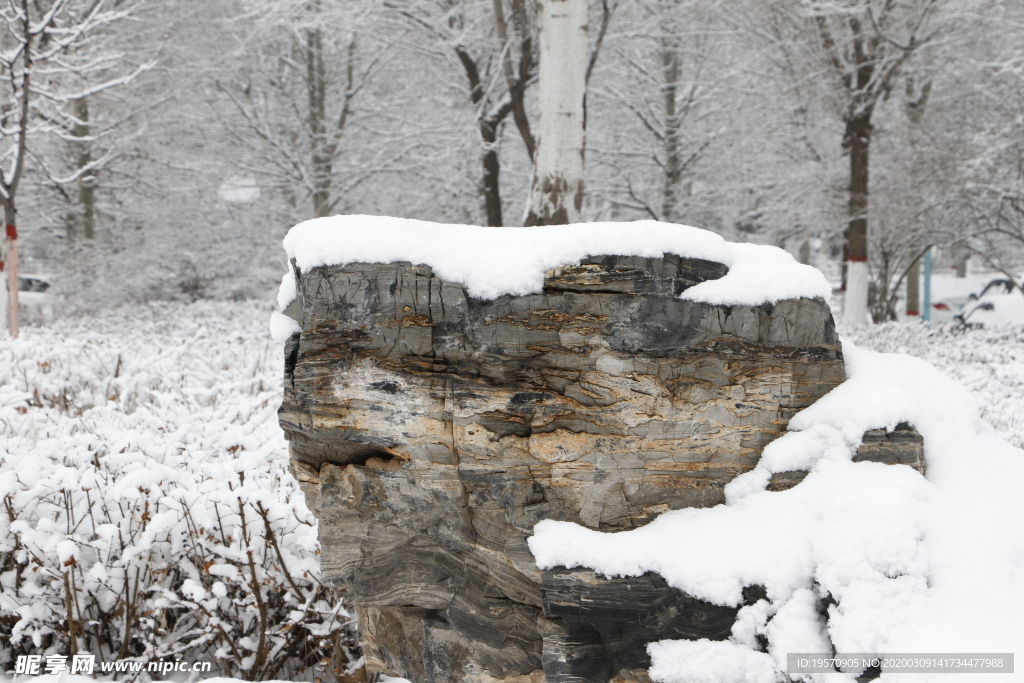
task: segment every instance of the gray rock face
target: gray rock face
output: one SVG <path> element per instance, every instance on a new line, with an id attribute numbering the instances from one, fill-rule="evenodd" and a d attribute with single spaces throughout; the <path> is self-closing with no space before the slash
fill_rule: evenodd
<path id="1" fill-rule="evenodd" d="M 544 669 L 550 681 L 609 681 L 619 675 L 627 679 L 640 677 L 651 663 L 645 646 L 653 640 L 672 639 L 699 639 L 724 640 L 729 637 L 738 609 L 719 606 L 697 599 L 669 586 L 661 576 L 649 573 L 639 577 L 611 579 L 596 576 L 591 570 L 545 570 L 542 579 L 543 612 L 559 627 L 553 638 L 545 633 L 544 650 Z"/>
<path id="2" fill-rule="evenodd" d="M 286 344 L 285 398 L 279 416 L 290 442 L 293 467 L 320 522 L 324 578 L 345 588 L 357 610 L 368 669 L 420 681 L 646 681 L 646 642 L 669 637 L 726 637 L 736 611 L 700 602 L 668 587 L 656 575 L 611 582 L 584 571 L 538 571 L 525 541 L 541 519 L 569 520 L 600 530 L 634 529 L 665 510 L 720 504 L 725 483 L 754 466 L 764 446 L 782 432 L 791 416 L 846 379 L 830 312 L 822 300 L 801 299 L 754 307 L 713 306 L 677 298 L 689 286 L 724 275 L 723 265 L 667 255 L 660 259 L 606 256 L 549 271 L 542 293 L 483 301 L 468 297 L 461 285 L 440 279 L 426 266 L 407 263 L 363 264 L 318 268 L 297 278 L 302 331 Z"/>
<path id="3" fill-rule="evenodd" d="M 864 433 L 861 444 L 853 458 L 854 462 L 870 461 L 886 464 L 903 464 L 911 467 L 924 475 L 926 471 L 923 437 L 909 424 L 904 422 L 897 425 L 892 432 L 882 429 L 870 430 Z M 799 483 L 807 476 L 808 472 L 803 470 L 797 470 L 773 474 L 767 488 L 771 491 L 787 490 Z"/>

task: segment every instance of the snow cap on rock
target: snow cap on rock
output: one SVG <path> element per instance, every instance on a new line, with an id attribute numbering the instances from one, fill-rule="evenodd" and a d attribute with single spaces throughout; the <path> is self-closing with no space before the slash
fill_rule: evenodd
<path id="1" fill-rule="evenodd" d="M 729 243 L 713 232 L 689 226 L 651 221 L 591 223 L 527 228 L 485 227 L 441 224 L 392 217 L 353 215 L 314 219 L 294 226 L 283 241 L 288 255 L 302 273 L 321 266 L 355 263 L 411 262 L 430 266 L 440 278 L 465 285 L 469 296 L 491 300 L 505 294 L 522 295 L 542 292 L 545 274 L 554 267 L 576 264 L 588 256 L 612 255 L 658 257 L 668 254 L 723 263 L 730 271 L 720 279 L 701 283 L 683 292 L 682 298 L 713 304 L 753 306 L 801 297 L 829 299 L 831 286 L 817 269 L 798 263 L 788 252 L 772 246 Z M 278 301 L 283 310 L 295 296 L 294 283 L 284 279 Z"/>

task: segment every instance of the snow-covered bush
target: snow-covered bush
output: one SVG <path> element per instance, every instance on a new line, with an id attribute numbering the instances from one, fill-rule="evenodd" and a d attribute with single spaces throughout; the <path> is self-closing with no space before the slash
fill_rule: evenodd
<path id="1" fill-rule="evenodd" d="M 219 674 L 251 680 L 344 676 L 358 666 L 352 620 L 337 594 L 320 583 L 316 524 L 287 465 L 287 447 L 276 420 L 282 364 L 280 351 L 266 333 L 266 313 L 253 306 L 206 303 L 147 307 L 24 330 L 20 340 L 0 339 L 0 653 L 3 669 L 19 654 L 94 653 L 98 660 L 212 660 Z"/>

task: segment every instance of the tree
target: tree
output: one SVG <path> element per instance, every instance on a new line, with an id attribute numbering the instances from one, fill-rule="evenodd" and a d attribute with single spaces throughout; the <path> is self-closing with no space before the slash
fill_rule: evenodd
<path id="1" fill-rule="evenodd" d="M 591 159 L 594 167 L 588 180 L 589 194 L 600 196 L 616 208 L 635 211 L 647 217 L 670 222 L 689 221 L 717 230 L 723 223 L 715 209 L 726 186 L 734 185 L 725 177 L 741 164 L 730 156 L 727 141 L 736 137 L 723 135 L 743 106 L 739 93 L 745 90 L 735 79 L 746 71 L 733 56 L 734 31 L 715 17 L 715 4 L 690 0 L 651 0 L 624 6 L 617 14 L 617 33 L 608 42 L 611 53 L 588 92 L 588 103 L 596 110 Z"/>
<path id="2" fill-rule="evenodd" d="M 3 35 L 0 39 L 0 80 L 5 106 L 0 118 L 0 158 L 8 165 L 0 168 L 0 203 L 5 215 L 8 257 L 8 326 L 13 337 L 18 334 L 18 305 L 17 228 L 18 192 L 30 158 L 36 161 L 44 173 L 48 171 L 45 160 L 35 153 L 40 138 L 65 133 L 70 128 L 82 131 L 87 124 L 84 102 L 88 97 L 129 81 L 150 65 L 144 65 L 124 73 L 111 73 L 111 64 L 118 56 L 106 50 L 100 38 L 109 27 L 125 21 L 136 7 L 133 3 L 113 3 L 106 0 L 51 0 L 47 2 L 11 0 L 0 12 Z M 86 156 L 72 175 L 56 182 L 63 184 L 77 182 L 87 176 L 99 161 Z"/>
<path id="3" fill-rule="evenodd" d="M 526 225 L 551 225 L 579 222 L 583 199 L 585 136 L 585 102 L 588 62 L 589 10 L 587 0 L 538 0 L 539 60 L 539 131 L 529 211 Z"/>
<path id="4" fill-rule="evenodd" d="M 966 142 L 959 146 L 961 177 L 955 192 L 951 196 L 959 211 L 962 228 L 958 245 L 984 260 L 987 265 L 1018 282 L 1021 267 L 1024 263 L 1024 120 L 1020 115 L 1024 102 L 1024 51 L 1021 47 L 1024 36 L 1024 6 L 1019 1 L 989 5 L 986 12 L 979 13 L 970 49 L 978 57 L 967 65 L 961 76 L 961 96 L 957 102 L 962 107 L 975 104 L 955 122 Z"/>
<path id="5" fill-rule="evenodd" d="M 879 101 L 889 92 L 897 75 L 907 60 L 935 38 L 942 24 L 937 16 L 942 8 L 939 0 L 844 0 L 840 3 L 821 0 L 803 0 L 802 5 L 814 27 L 824 55 L 831 69 L 841 101 L 844 130 L 842 144 L 849 157 L 849 187 L 848 222 L 844 237 L 845 288 L 844 319 L 848 324 L 864 324 L 868 310 L 868 241 L 870 152 L 873 131 L 872 118 Z"/>
<path id="6" fill-rule="evenodd" d="M 534 77 L 533 28 L 532 17 L 528 14 L 524 0 L 512 0 L 513 31 L 518 38 L 517 45 L 518 59 L 513 54 L 514 48 L 504 6 L 504 0 L 493 0 L 495 25 L 500 44 L 502 69 L 508 94 L 498 102 L 488 107 L 482 106 L 487 95 L 485 85 L 481 78 L 479 64 L 462 46 L 456 46 L 455 50 L 465 70 L 470 86 L 470 96 L 474 104 L 478 106 L 478 121 L 484 153 L 483 189 L 488 226 L 504 226 L 500 187 L 500 163 L 498 148 L 499 125 L 511 111 L 531 162 L 535 157 L 536 145 L 526 111 L 525 99 L 527 88 Z"/>
<path id="7" fill-rule="evenodd" d="M 534 159 L 535 142 L 528 115 L 526 101 L 527 93 L 536 76 L 535 32 L 536 23 L 530 3 L 524 0 L 389 0 L 384 4 L 390 15 L 398 21 L 393 33 L 410 32 L 417 48 L 432 54 L 445 71 L 458 70 L 463 78 L 461 90 L 473 109 L 475 126 L 480 142 L 481 172 L 479 176 L 479 193 L 482 197 L 486 224 L 490 226 L 506 225 L 501 186 L 501 143 L 504 124 L 511 113 L 529 161 Z M 436 78 L 443 82 L 446 76 L 439 74 Z"/>
<path id="8" fill-rule="evenodd" d="M 216 84 L 235 108 L 235 124 L 227 128 L 228 135 L 249 154 L 238 170 L 258 176 L 258 184 L 281 190 L 289 203 L 309 202 L 312 217 L 329 216 L 350 189 L 381 168 L 381 164 L 366 164 L 369 168 L 361 172 L 343 161 L 351 157 L 355 144 L 346 144 L 358 123 L 357 99 L 369 86 L 384 57 L 384 50 L 360 31 L 365 27 L 365 17 L 360 8 L 313 0 L 293 0 L 283 3 L 252 0 L 246 4 L 250 12 L 238 20 L 239 41 L 247 48 L 239 54 L 234 73 L 222 74 Z"/>

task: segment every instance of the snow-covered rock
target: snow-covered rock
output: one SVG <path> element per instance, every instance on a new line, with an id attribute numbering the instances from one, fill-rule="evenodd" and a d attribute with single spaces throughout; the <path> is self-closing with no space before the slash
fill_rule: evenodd
<path id="1" fill-rule="evenodd" d="M 725 638 L 739 617 L 739 603 L 723 605 L 673 588 L 653 573 L 612 581 L 583 570 L 537 569 L 526 544 L 535 524 L 576 523 L 600 540 L 603 532 L 644 526 L 664 510 L 708 508 L 725 502 L 726 485 L 755 468 L 765 446 L 783 434 L 789 418 L 844 382 L 845 374 L 821 275 L 770 248 L 730 244 L 703 230 L 650 223 L 572 226 L 556 229 L 489 229 L 341 216 L 299 225 L 286 238 L 294 279 L 285 278 L 280 305 L 292 306 L 300 329 L 285 342 L 286 378 L 281 420 L 290 442 L 295 471 L 321 524 L 324 576 L 344 586 L 357 608 L 368 669 L 417 680 L 447 680 L 443 663 L 459 661 L 460 680 L 517 680 L 544 675 L 550 680 L 643 680 L 649 641 L 680 637 Z M 920 453 L 920 442 L 887 442 L 884 431 L 874 450 Z M 742 594 L 753 582 L 723 578 L 722 595 Z M 762 543 L 754 527 L 743 538 L 752 557 Z M 814 466 L 812 457 L 786 465 Z"/>

